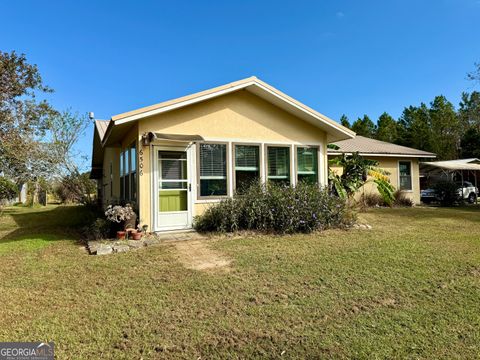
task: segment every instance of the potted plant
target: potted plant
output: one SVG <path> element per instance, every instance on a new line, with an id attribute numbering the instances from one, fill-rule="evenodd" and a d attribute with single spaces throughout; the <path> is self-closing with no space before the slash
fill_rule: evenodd
<path id="1" fill-rule="evenodd" d="M 105 212 L 106 219 L 110 221 L 118 224 L 122 224 L 122 230 L 117 231 L 117 239 L 125 239 L 126 232 L 126 228 L 128 227 L 132 220 L 135 221 L 136 215 L 131 206 L 128 203 L 126 206 L 114 205 L 116 206 L 109 205 Z"/>
<path id="2" fill-rule="evenodd" d="M 132 231 L 131 236 L 132 234 L 132 239 L 135 240 L 140 240 L 142 236 L 142 232 L 138 229 L 134 230 L 136 231 Z"/>

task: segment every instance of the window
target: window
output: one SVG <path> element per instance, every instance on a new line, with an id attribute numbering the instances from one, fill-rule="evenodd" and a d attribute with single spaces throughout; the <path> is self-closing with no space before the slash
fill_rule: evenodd
<path id="1" fill-rule="evenodd" d="M 302 181 L 310 184 L 314 184 L 318 182 L 318 148 L 314 147 L 297 147 L 297 178 L 298 182 Z"/>
<path id="2" fill-rule="evenodd" d="M 200 144 L 199 147 L 200 171 L 200 197 L 217 196 L 223 196 L 227 195 L 227 148 L 226 144 Z"/>
<path id="3" fill-rule="evenodd" d="M 235 189 L 238 193 L 245 189 L 249 186 L 254 182 L 258 180 L 260 176 L 260 167 L 259 150 L 259 146 L 253 145 L 235 145 L 234 152 L 235 150 L 235 164 L 234 168 L 235 174 Z"/>
<path id="4" fill-rule="evenodd" d="M 120 153 L 120 199 L 127 201 L 136 201 L 137 197 L 136 170 L 136 145 L 134 142 L 132 145 Z"/>
<path id="5" fill-rule="evenodd" d="M 109 175 L 110 193 L 110 198 L 114 197 L 113 196 L 113 165 L 112 161 L 110 161 L 109 168 Z"/>
<path id="6" fill-rule="evenodd" d="M 399 164 L 399 189 L 402 190 L 412 190 L 412 185 L 411 166 L 411 162 L 405 161 L 400 161 Z"/>
<path id="7" fill-rule="evenodd" d="M 267 147 L 267 165 L 268 173 L 267 175 L 268 181 L 289 185 L 290 183 L 290 147 Z"/>
<path id="8" fill-rule="evenodd" d="M 130 148 L 130 198 L 133 202 L 137 200 L 137 189 L 136 168 L 136 145 L 137 144 L 133 143 Z"/>
<path id="9" fill-rule="evenodd" d="M 119 166 L 120 170 L 120 199 L 125 199 L 124 188 L 124 177 L 125 173 L 124 166 L 124 154 L 123 150 L 120 154 L 120 162 Z"/>

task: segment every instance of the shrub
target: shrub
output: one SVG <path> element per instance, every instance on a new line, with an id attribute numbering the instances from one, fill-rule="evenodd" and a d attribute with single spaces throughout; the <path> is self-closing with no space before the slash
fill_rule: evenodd
<path id="1" fill-rule="evenodd" d="M 0 176 L 0 201 L 8 201 L 13 199 L 16 197 L 18 190 L 16 184 L 2 176 Z"/>
<path id="2" fill-rule="evenodd" d="M 400 190 L 397 190 L 394 194 L 394 204 L 392 205 L 399 207 L 413 207 L 414 203 L 412 199 L 406 195 L 404 191 Z"/>
<path id="3" fill-rule="evenodd" d="M 307 233 L 312 231 L 335 227 L 342 227 L 350 224 L 354 221 L 354 216 L 347 204 L 346 200 L 335 196 L 330 196 L 326 190 L 321 189 L 315 185 L 300 183 L 296 187 L 284 186 L 272 184 L 266 185 L 254 184 L 243 192 L 213 205 L 206 210 L 203 215 L 196 217 L 194 225 L 197 231 L 209 231 L 232 232 L 242 230 L 254 230 L 264 232 L 287 233 Z"/>
<path id="4" fill-rule="evenodd" d="M 94 240 L 102 239 L 106 239 L 110 237 L 112 232 L 112 227 L 110 222 L 102 218 L 97 218 L 91 225 L 84 229 L 85 234 L 88 239 L 96 239 Z"/>
<path id="5" fill-rule="evenodd" d="M 389 206 L 385 202 L 384 198 L 378 193 L 370 192 L 362 194 L 362 196 L 360 202 L 360 204 L 366 207 L 380 207 Z"/>
<path id="6" fill-rule="evenodd" d="M 458 186 L 455 182 L 451 181 L 441 181 L 433 185 L 433 187 L 440 202 L 440 206 L 452 206 L 457 202 L 461 201 L 458 191 Z"/>

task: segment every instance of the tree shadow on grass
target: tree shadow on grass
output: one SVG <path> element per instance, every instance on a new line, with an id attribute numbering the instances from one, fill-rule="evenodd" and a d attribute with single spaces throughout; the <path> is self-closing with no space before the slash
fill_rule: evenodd
<path id="1" fill-rule="evenodd" d="M 38 208 L 12 207 L 5 209 L 3 216 L 4 222 L 11 221 L 11 226 L 7 225 L 3 227 L 4 231 L 0 235 L 0 245 L 5 243 L 19 241 L 25 241 L 33 239 L 40 241 L 47 241 L 70 240 L 74 243 L 78 243 L 83 240 L 80 233 L 81 228 L 93 222 L 97 215 L 95 211 L 88 207 L 82 206 L 48 206 L 50 207 Z"/>

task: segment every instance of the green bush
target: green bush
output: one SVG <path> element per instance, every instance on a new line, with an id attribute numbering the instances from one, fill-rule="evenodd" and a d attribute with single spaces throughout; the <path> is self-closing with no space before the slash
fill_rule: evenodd
<path id="1" fill-rule="evenodd" d="M 452 181 L 441 181 L 436 183 L 433 187 L 440 202 L 440 206 L 452 206 L 456 203 L 461 201 L 458 191 L 458 184 Z"/>
<path id="2" fill-rule="evenodd" d="M 252 230 L 264 232 L 287 233 L 307 233 L 312 231 L 335 227 L 341 227 L 351 224 L 354 220 L 354 216 L 345 199 L 329 195 L 325 189 L 321 189 L 317 186 L 304 183 L 300 183 L 295 187 L 277 185 L 273 184 L 265 185 L 254 184 L 240 195 L 236 194 L 233 198 L 228 198 L 208 208 L 202 215 L 195 218 L 194 226 L 196 230 L 205 232 L 209 231 L 226 232 L 232 232 L 242 230 Z"/>
<path id="3" fill-rule="evenodd" d="M 13 199 L 17 196 L 18 190 L 16 184 L 2 176 L 0 176 L 0 201 L 8 200 L 12 200 Z"/>

